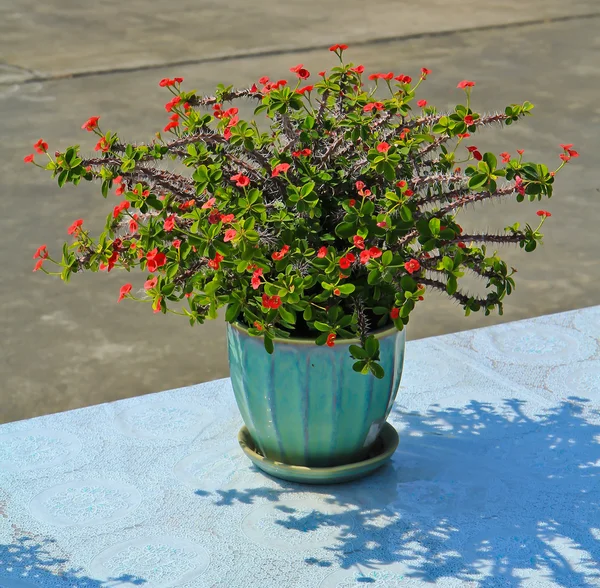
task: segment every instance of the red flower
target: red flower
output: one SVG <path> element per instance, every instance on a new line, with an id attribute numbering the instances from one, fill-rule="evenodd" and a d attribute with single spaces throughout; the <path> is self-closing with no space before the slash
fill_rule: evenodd
<path id="1" fill-rule="evenodd" d="M 47 245 L 44 244 L 39 247 L 38 248 L 35 253 L 33 257 L 33 259 L 41 258 L 42 259 L 46 259 L 48 256 Z"/>
<path id="2" fill-rule="evenodd" d="M 510 153 L 506 152 L 502 152 L 501 154 L 500 152 L 500 157 L 501 157 L 503 162 L 506 163 L 510 162 L 511 158 L 511 157 Z"/>
<path id="3" fill-rule="evenodd" d="M 571 158 L 571 156 L 567 154 L 560 154 L 559 156 L 561 160 L 563 160 L 566 164 Z"/>
<path id="4" fill-rule="evenodd" d="M 116 218 L 125 210 L 129 208 L 130 204 L 128 201 L 124 201 L 114 207 L 113 213 L 113 217 Z"/>
<path id="5" fill-rule="evenodd" d="M 232 222 L 235 219 L 234 214 L 228 214 L 226 215 L 221 215 L 220 220 L 225 224 Z"/>
<path id="6" fill-rule="evenodd" d="M 252 288 L 256 290 L 260 287 L 261 281 L 260 279 L 263 274 L 263 269 L 259 268 L 257 268 L 253 273 L 251 281 Z"/>
<path id="7" fill-rule="evenodd" d="M 318 258 L 323 258 L 327 256 L 328 250 L 326 246 L 323 246 L 318 250 L 317 255 Z"/>
<path id="8" fill-rule="evenodd" d="M 365 248 L 364 242 L 364 238 L 359 236 L 360 235 L 355 235 L 353 238 L 354 246 L 362 250 Z"/>
<path id="9" fill-rule="evenodd" d="M 256 321 L 253 323 L 255 328 L 260 331 L 264 330 L 263 329 L 263 326 L 257 321 Z"/>
<path id="10" fill-rule="evenodd" d="M 427 105 L 427 101 L 425 100 L 419 100 L 417 103 L 418 106 L 422 108 L 426 107 Z"/>
<path id="11" fill-rule="evenodd" d="M 475 82 L 470 81 L 466 80 L 462 80 L 457 86 L 457 88 L 462 89 L 473 87 L 475 86 Z"/>
<path id="12" fill-rule="evenodd" d="M 34 154 L 27 154 L 23 159 L 24 162 L 26 163 L 30 163 L 34 161 Z"/>
<path id="13" fill-rule="evenodd" d="M 296 90 L 296 93 L 304 95 L 307 92 L 311 92 L 314 88 L 314 86 L 312 85 L 307 85 L 306 87 L 300 88 Z"/>
<path id="14" fill-rule="evenodd" d="M 433 72 L 430 70 L 426 68 L 421 68 L 421 77 L 425 77 Z"/>
<path id="15" fill-rule="evenodd" d="M 364 182 L 360 181 L 357 181 L 355 185 L 357 190 L 359 191 L 364 189 L 365 185 Z"/>
<path id="16" fill-rule="evenodd" d="M 262 304 L 264 308 L 271 309 L 277 309 L 281 304 L 281 298 L 278 296 L 269 296 L 266 294 L 262 294 Z"/>
<path id="17" fill-rule="evenodd" d="M 236 237 L 237 233 L 238 232 L 234 229 L 228 229 L 225 231 L 224 242 L 228 242 L 232 240 Z"/>
<path id="18" fill-rule="evenodd" d="M 408 273 L 412 274 L 415 272 L 419 271 L 421 267 L 419 262 L 415 259 L 411 259 L 411 260 L 405 263 L 404 267 Z"/>
<path id="19" fill-rule="evenodd" d="M 135 234 L 137 231 L 139 227 L 137 222 L 135 219 L 131 219 L 129 223 L 129 231 L 131 234 Z"/>
<path id="20" fill-rule="evenodd" d="M 165 221 L 164 220 L 163 229 L 167 232 L 168 232 L 172 231 L 175 226 L 175 215 L 169 215 Z"/>
<path id="21" fill-rule="evenodd" d="M 564 150 L 568 150 L 572 148 L 573 146 L 573 144 L 560 144 L 559 146 Z"/>
<path id="22" fill-rule="evenodd" d="M 321 71 L 317 73 L 319 74 L 318 75 L 322 77 L 324 77 L 326 75 L 326 71 Z"/>
<path id="23" fill-rule="evenodd" d="M 350 199 L 349 202 L 349 206 L 354 207 L 356 203 L 356 200 L 354 199 Z"/>
<path id="24" fill-rule="evenodd" d="M 403 128 L 400 134 L 400 139 L 403 141 L 410 131 L 410 129 L 408 128 Z"/>
<path id="25" fill-rule="evenodd" d="M 332 46 L 331 46 L 329 50 L 332 52 L 348 50 L 348 46 L 344 44 L 337 44 Z"/>
<path id="26" fill-rule="evenodd" d="M 465 124 L 469 125 L 469 126 L 474 124 L 474 120 L 472 115 L 465 115 L 464 120 Z"/>
<path id="27" fill-rule="evenodd" d="M 181 245 L 181 240 L 177 239 L 173 241 L 172 244 L 176 249 L 179 249 Z"/>
<path id="28" fill-rule="evenodd" d="M 179 209 L 182 210 L 184 210 L 196 204 L 194 199 L 191 199 L 179 205 Z"/>
<path id="29" fill-rule="evenodd" d="M 153 311 L 155 314 L 160 312 L 162 309 L 161 304 L 162 298 L 158 298 L 153 304 L 152 306 L 154 310 Z"/>
<path id="30" fill-rule="evenodd" d="M 106 152 L 110 149 L 110 145 L 106 139 L 105 137 L 101 137 L 99 141 L 97 143 L 94 148 L 95 151 L 99 151 Z"/>
<path id="31" fill-rule="evenodd" d="M 149 290 L 155 288 L 157 284 L 159 278 L 155 277 L 150 278 L 152 279 L 147 280 L 144 284 L 144 288 L 145 290 Z"/>
<path id="32" fill-rule="evenodd" d="M 333 290 L 333 294 L 336 296 L 340 296 L 341 292 L 342 291 L 338 288 L 336 288 Z"/>
<path id="33" fill-rule="evenodd" d="M 298 78 L 302 79 L 306 79 L 310 76 L 310 72 L 304 68 L 302 64 L 300 64 L 292 68 L 290 68 L 290 71 L 297 74 Z"/>
<path id="34" fill-rule="evenodd" d="M 579 157 L 579 153 L 576 150 L 568 149 L 568 154 L 572 157 Z"/>
<path id="35" fill-rule="evenodd" d="M 180 77 L 176 77 L 175 79 L 174 77 L 174 82 L 181 84 L 184 80 L 184 78 Z"/>
<path id="36" fill-rule="evenodd" d="M 399 316 L 400 315 L 400 311 L 398 308 L 394 307 L 393 307 L 390 312 L 390 316 L 392 320 L 396 320 Z"/>
<path id="37" fill-rule="evenodd" d="M 82 126 L 81 128 L 90 132 L 92 132 L 98 125 L 98 121 L 100 117 L 90 117 Z"/>
<path id="38" fill-rule="evenodd" d="M 34 267 L 33 272 L 39 271 L 42 267 L 45 258 L 42 258 L 37 261 Z"/>
<path id="39" fill-rule="evenodd" d="M 404 191 L 404 195 L 407 197 L 411 197 L 414 193 L 411 189 L 407 189 Z"/>
<path id="40" fill-rule="evenodd" d="M 249 177 L 242 174 L 243 173 L 239 173 L 232 176 L 230 177 L 231 181 L 235 181 L 236 182 L 236 186 L 240 187 L 244 187 L 249 185 L 250 183 L 250 179 Z"/>
<path id="41" fill-rule="evenodd" d="M 177 128 L 179 124 L 177 121 L 171 121 L 163 128 L 164 132 L 168 132 L 175 128 Z"/>
<path id="42" fill-rule="evenodd" d="M 264 85 L 268 83 L 269 81 L 269 77 L 265 76 L 263 76 L 257 81 L 262 85 Z"/>
<path id="43" fill-rule="evenodd" d="M 468 138 L 470 137 L 470 133 L 461 133 L 457 135 L 460 138 L 465 139 L 463 138 Z"/>
<path id="44" fill-rule="evenodd" d="M 272 255 L 273 260 L 279 261 L 280 260 L 286 255 L 289 250 L 290 249 L 288 245 L 284 245 L 280 251 L 278 252 L 274 252 Z"/>
<path id="45" fill-rule="evenodd" d="M 525 189 L 523 185 L 523 181 L 521 177 L 516 175 L 515 180 L 515 187 L 519 194 L 524 195 L 525 195 Z"/>
<path id="46" fill-rule="evenodd" d="M 224 260 L 224 256 L 220 254 L 217 252 L 215 255 L 214 259 L 212 259 L 208 261 L 208 265 L 211 269 L 218 270 L 220 267 L 220 263 Z"/>
<path id="47" fill-rule="evenodd" d="M 335 340 L 337 336 L 335 333 L 330 333 L 327 338 L 326 343 L 328 347 L 333 347 L 335 344 Z"/>
<path id="48" fill-rule="evenodd" d="M 350 260 L 347 256 L 345 256 L 340 259 L 339 264 L 342 269 L 348 269 L 351 265 L 352 262 Z"/>
<path id="49" fill-rule="evenodd" d="M 364 106 L 363 109 L 364 112 L 369 112 L 375 109 L 376 110 L 383 110 L 384 108 L 384 104 L 380 102 L 372 102 L 374 103 L 369 103 Z"/>
<path id="50" fill-rule="evenodd" d="M 280 173 L 284 173 L 284 174 L 289 170 L 290 166 L 290 164 L 286 163 L 280 163 L 273 168 L 272 173 L 272 177 L 278 177 Z"/>
<path id="51" fill-rule="evenodd" d="M 360 65 L 350 69 L 352 70 L 350 71 L 356 72 L 354 73 L 360 74 L 364 73 L 364 69 L 365 69 L 363 65 Z"/>
<path id="52" fill-rule="evenodd" d="M 160 80 L 159 85 L 161 87 L 167 87 L 173 85 L 171 80 L 169 78 L 165 78 Z"/>
<path id="53" fill-rule="evenodd" d="M 217 210 L 213 210 L 208 216 L 208 222 L 211 224 L 216 224 L 220 222 L 222 216 L 220 212 Z"/>
<path id="54" fill-rule="evenodd" d="M 215 204 L 216 200 L 216 198 L 212 197 L 202 205 L 201 209 L 210 209 Z"/>
<path id="55" fill-rule="evenodd" d="M 119 302 L 125 298 L 131 291 L 132 289 L 132 285 L 128 283 L 128 284 L 123 285 L 120 289 L 120 294 L 117 302 Z"/>
<path id="56" fill-rule="evenodd" d="M 153 249 L 146 254 L 147 266 L 148 271 L 153 272 L 159 267 L 162 267 L 166 262 L 166 255 L 163 253 L 159 253 L 157 248 Z"/>
<path id="57" fill-rule="evenodd" d="M 541 217 L 545 217 L 544 218 L 552 216 L 550 212 L 543 210 L 538 210 L 536 214 Z"/>
<path id="58" fill-rule="evenodd" d="M 480 152 L 478 151 L 473 151 L 472 153 L 474 158 L 479 161 L 483 160 L 482 159 L 482 156 Z"/>
<path id="59" fill-rule="evenodd" d="M 69 235 L 78 233 L 83 223 L 83 219 L 79 219 L 75 221 L 74 221 L 68 229 L 67 231 Z"/>
<path id="60" fill-rule="evenodd" d="M 44 139 L 39 139 L 34 145 L 34 150 L 41 154 L 47 152 L 48 148 L 48 143 L 44 141 L 42 140 Z"/>
<path id="61" fill-rule="evenodd" d="M 462 241 L 457 243 L 457 246 L 462 249 L 466 248 L 466 244 Z"/>
<path id="62" fill-rule="evenodd" d="M 359 257 L 359 259 L 360 263 L 364 265 L 367 264 L 371 256 L 369 250 L 364 250 L 366 251 L 362 251 Z"/>
<path id="63" fill-rule="evenodd" d="M 524 152 L 524 150 L 521 150 L 517 149 L 517 153 L 522 156 Z"/>
<path id="64" fill-rule="evenodd" d="M 369 253 L 371 257 L 375 259 L 381 257 L 382 255 L 382 250 L 377 247 L 372 247 L 369 249 Z"/>
<path id="65" fill-rule="evenodd" d="M 377 223 L 377 226 L 381 228 L 386 228 L 387 226 L 387 222 L 385 221 L 381 221 Z"/>
<path id="66" fill-rule="evenodd" d="M 400 74 L 393 79 L 395 79 L 401 83 L 404 83 L 409 84 L 412 82 L 412 78 L 409 76 L 402 74 Z"/>
<path id="67" fill-rule="evenodd" d="M 347 253 L 346 256 L 346 257 L 350 262 L 354 262 L 356 259 L 355 255 L 351 253 Z"/>
<path id="68" fill-rule="evenodd" d="M 171 100 L 165 104 L 165 109 L 167 112 L 171 112 L 174 107 L 178 105 L 181 101 L 181 97 L 180 96 L 176 96 Z"/>
<path id="69" fill-rule="evenodd" d="M 390 145 L 386 142 L 380 142 L 377 146 L 377 151 L 381 153 L 387 153 L 388 149 L 389 151 Z"/>

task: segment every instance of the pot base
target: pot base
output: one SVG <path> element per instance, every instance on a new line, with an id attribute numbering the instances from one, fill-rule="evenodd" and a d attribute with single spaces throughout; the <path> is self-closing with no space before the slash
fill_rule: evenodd
<path id="1" fill-rule="evenodd" d="M 308 484 L 336 484 L 350 481 L 369 475 L 389 460 L 395 451 L 399 443 L 398 433 L 392 425 L 386 422 L 372 447 L 366 460 L 340 466 L 330 467 L 311 467 L 290 465 L 267 459 L 258 452 L 254 442 L 246 426 L 241 427 L 238 436 L 238 441 L 243 451 L 257 467 L 272 476 L 289 481 Z"/>

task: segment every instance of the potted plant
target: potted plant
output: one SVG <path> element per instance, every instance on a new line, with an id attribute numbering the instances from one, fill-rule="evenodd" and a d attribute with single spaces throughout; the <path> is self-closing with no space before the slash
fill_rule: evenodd
<path id="1" fill-rule="evenodd" d="M 541 227 L 550 213 L 540 209 L 538 226 L 513 224 L 501 234 L 463 231 L 455 215 L 468 204 L 500 198 L 533 199 L 551 198 L 555 174 L 578 152 L 563 144 L 558 169 L 525 160 L 522 153 L 481 153 L 471 139 L 482 127 L 511 124 L 532 112 L 532 103 L 512 104 L 500 113 L 483 114 L 471 104 L 472 80 L 458 83 L 465 101 L 444 114 L 415 95 L 431 72 L 424 67 L 415 79 L 405 74 L 365 73 L 363 66 L 344 62 L 345 45 L 332 46 L 340 63 L 309 84 L 310 74 L 301 64 L 291 68 L 295 81 L 261 79 L 245 90 L 220 85 L 213 97 L 184 90 L 182 77 L 159 81 L 172 96 L 165 106 L 169 121 L 150 143 L 123 143 L 116 133 L 103 130 L 96 115 L 81 127 L 98 137 L 93 157 L 84 156 L 77 145 L 49 156 L 47 142 L 39 139 L 34 150 L 48 155 L 49 162 L 38 165 L 32 153 L 24 159 L 50 171 L 60 186 L 85 180 L 99 183 L 105 199 L 111 192 L 121 199 L 108 216 L 104 231 L 94 240 L 80 218 L 67 229 L 73 240 L 63 246 L 62 257 L 51 257 L 45 245 L 37 249 L 35 268 L 68 281 L 74 272 L 140 268 L 147 276 L 142 290 L 123 284 L 118 297 L 148 302 L 155 313 L 173 313 L 186 317 L 192 325 L 214 318 L 225 307 L 232 384 L 246 427 L 241 442 L 260 467 L 283 477 L 320 481 L 348 479 L 365 473 L 389 457 L 398 441 L 384 426 L 399 386 L 404 356 L 405 328 L 412 310 L 432 290 L 441 290 L 460 303 L 466 313 L 502 311 L 502 300 L 514 290 L 514 272 L 487 244 L 517 244 L 529 253 L 542 241 Z M 486 280 L 487 296 L 478 298 L 461 292 L 457 283 L 467 271 Z M 253 103 L 259 123 L 242 120 L 233 102 L 242 99 Z M 160 162 L 176 159 L 191 171 L 188 175 L 166 171 Z"/>

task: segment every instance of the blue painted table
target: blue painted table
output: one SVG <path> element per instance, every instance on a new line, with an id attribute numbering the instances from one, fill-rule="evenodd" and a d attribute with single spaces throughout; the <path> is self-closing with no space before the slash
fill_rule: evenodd
<path id="1" fill-rule="evenodd" d="M 273 480 L 254 468 L 239 449 L 235 438 L 241 423 L 228 379 L 0 426 L 0 588 L 120 586 L 257 588 L 338 587 L 507 586 L 600 586 L 600 306 L 591 308 L 408 343 L 402 386 L 390 420 L 400 432 L 400 446 L 391 463 L 368 479 L 342 486 L 308 487 Z"/>

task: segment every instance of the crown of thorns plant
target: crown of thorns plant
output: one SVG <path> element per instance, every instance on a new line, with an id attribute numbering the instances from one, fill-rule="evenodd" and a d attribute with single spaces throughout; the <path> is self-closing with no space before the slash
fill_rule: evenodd
<path id="1" fill-rule="evenodd" d="M 174 96 L 164 106 L 170 118 L 163 132 L 149 143 L 123 143 L 115 132 L 101 130 L 98 116 L 91 117 L 82 128 L 97 135 L 96 157 L 85 157 L 76 145 L 50 156 L 42 138 L 33 147 L 50 158 L 44 166 L 60 184 L 98 181 L 105 199 L 112 192 L 121 199 L 109 215 L 104 231 L 94 240 L 79 218 L 67 229 L 74 241 L 63 246 L 62 259 L 51 258 L 45 245 L 37 249 L 35 269 L 68 280 L 73 272 L 141 268 L 148 276 L 139 294 L 127 283 L 118 297 L 149 302 L 155 312 L 182 314 L 193 324 L 216 318 L 220 307 L 226 307 L 225 320 L 243 322 L 251 335 L 263 337 L 266 350 L 272 352 L 275 337 L 312 336 L 318 345 L 334 346 L 336 338 L 359 338 L 360 344 L 350 346 L 355 370 L 383 377 L 374 330 L 392 323 L 399 331 L 409 322 L 409 315 L 428 290 L 441 290 L 464 307 L 465 313 L 502 311 L 502 300 L 514 290 L 514 272 L 486 244 L 517 244 L 529 253 L 543 240 L 540 228 L 550 213 L 540 209 L 538 227 L 510 225 L 500 234 L 464 231 L 454 218 L 467 205 L 498 198 L 539 199 L 552 196 L 554 176 L 578 152 L 562 144 L 561 164 L 551 172 L 545 164 L 524 161 L 521 149 L 516 154 L 481 152 L 473 143 L 473 135 L 485 126 L 510 125 L 532 112 L 532 103 L 508 105 L 504 112 L 482 113 L 472 110 L 471 95 L 475 83 L 466 79 L 457 84 L 466 101 L 444 114 L 415 95 L 432 71 L 422 68 L 416 80 L 407 74 L 372 73 L 365 88 L 363 66 L 344 62 L 345 45 L 335 45 L 330 49 L 339 59 L 339 65 L 318 74 L 320 80 L 305 85 L 311 73 L 300 64 L 291 68 L 297 83 L 263 77 L 249 88 L 238 90 L 220 85 L 213 97 L 182 90 L 183 77 L 159 81 Z M 458 283 L 467 271 L 485 280 L 486 297 L 476 297 L 460 290 Z M 255 103 L 254 115 L 267 118 L 268 126 L 242 120 L 232 102 L 243 99 Z M 191 171 L 189 176 L 168 172 L 161 163 L 176 158 Z M 48 261 L 58 265 L 56 273 L 46 268 Z M 32 153 L 24 161 L 37 164 Z"/>

